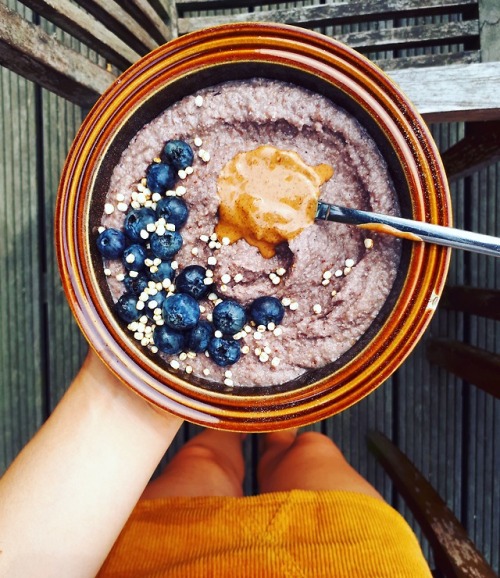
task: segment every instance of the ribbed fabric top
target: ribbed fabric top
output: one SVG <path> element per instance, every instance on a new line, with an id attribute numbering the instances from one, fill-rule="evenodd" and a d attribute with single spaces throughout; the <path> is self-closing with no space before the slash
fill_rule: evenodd
<path id="1" fill-rule="evenodd" d="M 222 497 L 167 498 L 140 501 L 133 513 L 99 574 L 99 578 L 221 577 L 286 578 L 354 577 L 367 578 L 388 577 L 409 578 L 432 577 L 415 536 L 401 515 L 383 501 L 363 494 L 337 491 L 318 492 L 296 490 L 242 498 Z"/>

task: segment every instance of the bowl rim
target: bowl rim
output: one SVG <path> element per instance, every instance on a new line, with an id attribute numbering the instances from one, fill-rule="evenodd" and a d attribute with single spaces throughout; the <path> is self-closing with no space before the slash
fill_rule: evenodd
<path id="1" fill-rule="evenodd" d="M 449 263 L 450 249 L 422 244 L 412 245 L 407 277 L 394 312 L 389 315 L 375 338 L 384 335 L 375 352 L 366 359 L 359 355 L 332 375 L 290 391 L 266 395 L 240 395 L 232 389 L 227 392 L 209 392 L 184 380 L 174 373 L 161 372 L 134 352 L 119 323 L 105 314 L 106 306 L 89 259 L 88 242 L 89 197 L 96 177 L 99 157 L 107 150 L 120 127 L 138 110 L 141 101 L 153 90 L 163 90 L 185 75 L 236 62 L 255 61 L 305 69 L 325 82 L 343 82 L 342 89 L 359 98 L 384 129 L 401 155 L 409 185 L 418 195 L 412 206 L 413 218 L 445 225 L 451 225 L 451 207 L 445 174 L 439 155 L 424 121 L 400 90 L 379 68 L 351 48 L 323 35 L 290 25 L 263 23 L 237 23 L 204 29 L 178 38 L 154 50 L 125 71 L 101 97 L 85 119 L 76 136 L 64 166 L 58 192 L 55 218 L 56 250 L 63 287 L 76 320 L 88 341 L 108 367 L 135 392 L 159 407 L 201 425 L 240 431 L 265 431 L 315 422 L 343 410 L 362 399 L 382 383 L 407 357 L 430 322 L 443 288 Z"/>

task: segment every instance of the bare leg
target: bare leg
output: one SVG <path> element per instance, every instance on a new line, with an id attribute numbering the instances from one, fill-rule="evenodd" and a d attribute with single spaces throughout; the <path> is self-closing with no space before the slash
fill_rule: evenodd
<path id="1" fill-rule="evenodd" d="M 263 441 L 263 450 L 258 468 L 258 478 L 261 493 L 281 491 L 287 491 L 293 489 L 316 490 L 344 490 L 364 493 L 382 499 L 379 493 L 359 474 L 349 465 L 338 448 L 328 437 L 316 432 L 306 432 L 298 436 L 295 430 L 267 433 Z"/>
<path id="2" fill-rule="evenodd" d="M 141 497 L 146 499 L 170 496 L 243 496 L 242 484 L 244 475 L 244 460 L 241 447 L 242 437 L 239 433 L 226 432 L 207 429 L 186 443 L 167 466 L 162 474 L 148 485 Z"/>

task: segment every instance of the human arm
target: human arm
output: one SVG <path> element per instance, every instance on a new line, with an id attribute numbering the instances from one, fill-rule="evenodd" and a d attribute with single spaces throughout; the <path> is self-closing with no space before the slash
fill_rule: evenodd
<path id="1" fill-rule="evenodd" d="M 123 385 L 104 365 L 92 351 L 65 395 L 45 424 L 19 455 L 0 481 L 0 575 L 11 578 L 62 577 L 80 578 L 95 576 L 145 487 L 154 470 L 182 423 L 182 419 L 157 410 Z"/>

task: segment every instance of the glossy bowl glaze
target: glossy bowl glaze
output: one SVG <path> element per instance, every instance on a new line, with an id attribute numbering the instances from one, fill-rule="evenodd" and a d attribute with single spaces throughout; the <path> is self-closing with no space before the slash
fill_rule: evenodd
<path id="1" fill-rule="evenodd" d="M 196 423 L 227 430 L 267 431 L 312 423 L 341 411 L 362 399 L 389 377 L 415 346 L 432 317 L 445 281 L 449 259 L 449 249 L 405 241 L 398 276 L 386 304 L 364 337 L 339 360 L 278 387 L 228 387 L 177 374 L 154 362 L 145 350 L 132 341 L 111 311 L 112 303 L 102 270 L 102 261 L 95 248 L 95 229 L 100 219 L 112 169 L 135 133 L 175 101 L 201 88 L 229 80 L 264 77 L 292 82 L 324 95 L 356 117 L 377 143 L 387 163 L 396 187 L 403 216 L 444 225 L 450 225 L 450 203 L 445 176 L 438 154 L 424 122 L 405 97 L 383 72 L 350 48 L 321 35 L 288 25 L 250 24 L 230 25 L 207 29 L 181 37 L 151 52 L 122 74 L 91 110 L 75 139 L 65 165 L 60 183 L 56 216 L 56 243 L 63 286 L 74 314 L 86 338 L 105 363 L 128 386 L 155 405 Z"/>

